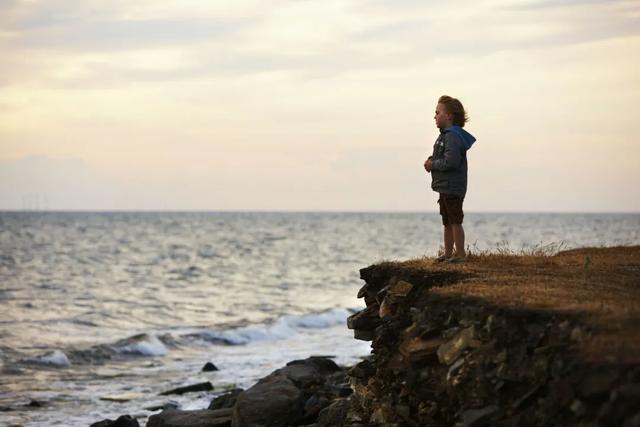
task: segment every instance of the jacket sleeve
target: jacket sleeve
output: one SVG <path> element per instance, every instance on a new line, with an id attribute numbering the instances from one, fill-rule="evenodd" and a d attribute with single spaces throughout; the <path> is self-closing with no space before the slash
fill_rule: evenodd
<path id="1" fill-rule="evenodd" d="M 433 161 L 433 166 L 432 170 L 441 171 L 446 171 L 458 169 L 462 162 L 462 146 L 460 138 L 450 132 L 445 135 L 445 148 L 444 157 Z"/>

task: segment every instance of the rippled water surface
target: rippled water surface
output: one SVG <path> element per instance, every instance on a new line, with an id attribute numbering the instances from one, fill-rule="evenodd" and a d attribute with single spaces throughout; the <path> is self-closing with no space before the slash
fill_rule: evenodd
<path id="1" fill-rule="evenodd" d="M 355 296 L 361 284 L 357 270 L 380 260 L 434 256 L 440 247 L 441 227 L 438 214 L 306 213 L 38 213 L 0 212 L 0 370 L 0 422 L 34 425 L 82 425 L 126 413 L 144 416 L 153 413 L 143 408 L 173 400 L 184 408 L 204 408 L 213 395 L 234 384 L 245 387 L 290 360 L 316 354 L 335 354 L 337 363 L 350 364 L 369 351 L 369 344 L 355 341 L 345 326 L 346 316 L 363 305 Z M 564 247 L 640 244 L 640 214 L 465 214 L 466 241 L 478 249 L 493 248 L 507 241 L 512 249 L 563 242 Z M 168 399 L 157 394 L 172 387 L 210 380 L 217 390 Z M 133 392 L 133 400 L 121 404 L 99 398 Z M 206 373 L 199 370 L 209 360 L 221 369 Z M 40 409 L 24 406 L 33 400 L 45 403 Z"/>

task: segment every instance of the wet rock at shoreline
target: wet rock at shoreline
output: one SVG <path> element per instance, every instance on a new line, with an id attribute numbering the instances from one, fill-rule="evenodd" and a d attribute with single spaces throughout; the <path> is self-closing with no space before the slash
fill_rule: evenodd
<path id="1" fill-rule="evenodd" d="M 244 389 L 237 388 L 231 390 L 228 392 L 219 396 L 212 400 L 208 408 L 213 410 L 217 409 L 228 408 L 232 408 L 235 404 L 237 397 Z"/>
<path id="2" fill-rule="evenodd" d="M 117 395 L 102 396 L 98 399 L 105 401 L 122 402 L 127 402 L 133 400 L 142 398 L 146 396 L 145 394 L 132 392 L 130 393 L 124 393 Z"/>
<path id="3" fill-rule="evenodd" d="M 165 395 L 177 394 L 179 395 L 191 392 L 204 391 L 209 391 L 214 389 L 213 385 L 209 382 L 202 382 L 204 383 L 199 383 L 187 386 L 175 388 L 161 393 L 158 395 L 167 396 Z"/>
<path id="4" fill-rule="evenodd" d="M 301 391 L 290 379 L 283 375 L 272 375 L 258 381 L 256 385 L 243 392 L 238 396 L 233 409 L 233 425 L 239 427 L 248 427 L 254 425 L 270 425 L 274 427 L 294 425 L 303 418 L 303 396 Z"/>
<path id="5" fill-rule="evenodd" d="M 213 399 L 207 410 L 187 411 L 169 409 L 151 416 L 148 421 L 147 427 L 185 427 L 208 426 L 221 427 L 225 426 L 244 427 L 263 425 L 272 427 L 299 425 L 312 425 L 318 420 L 319 414 L 324 412 L 322 424 L 328 426 L 344 414 L 350 404 L 351 389 L 347 369 L 339 366 L 328 356 L 313 356 L 306 359 L 292 361 L 263 378 L 247 390 L 235 389 Z"/>
<path id="6" fill-rule="evenodd" d="M 91 424 L 90 427 L 140 427 L 140 426 L 137 420 L 129 415 L 124 415 L 119 417 L 115 420 L 106 419 L 102 421 Z"/>
<path id="7" fill-rule="evenodd" d="M 148 418 L 147 427 L 231 427 L 231 409 L 226 408 L 217 410 L 190 410 L 186 411 L 176 410 L 166 410 L 159 414 L 153 415 Z"/>
<path id="8" fill-rule="evenodd" d="M 208 362 L 203 366 L 202 371 L 205 372 L 218 371 L 219 369 L 213 363 L 209 362 Z"/>
<path id="9" fill-rule="evenodd" d="M 286 366 L 275 371 L 247 390 L 239 393 L 233 409 L 233 427 L 242 427 L 254 425 L 282 426 L 311 424 L 317 419 L 320 412 L 331 404 L 333 400 L 340 396 L 351 393 L 345 368 L 338 367 L 330 358 L 314 356 L 303 360 L 296 360 L 289 362 Z"/>
<path id="10" fill-rule="evenodd" d="M 171 401 L 161 405 L 157 405 L 143 408 L 148 411 L 171 410 L 175 410 L 179 408 L 179 404 L 177 402 Z"/>

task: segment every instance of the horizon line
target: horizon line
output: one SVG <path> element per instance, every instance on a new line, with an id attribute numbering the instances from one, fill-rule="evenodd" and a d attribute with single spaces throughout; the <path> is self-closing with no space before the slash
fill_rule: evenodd
<path id="1" fill-rule="evenodd" d="M 247 209 L 243 210 L 231 209 L 211 210 L 213 209 L 0 209 L 0 213 L 290 213 L 295 214 L 318 213 L 373 214 L 439 214 L 438 210 L 430 211 L 406 210 L 391 211 L 383 210 L 301 210 L 293 209 L 289 210 L 285 209 L 281 210 L 273 209 Z M 604 214 L 639 215 L 640 211 L 514 211 L 510 210 L 500 211 L 488 211 L 481 210 L 477 211 L 465 211 L 465 214 Z"/>

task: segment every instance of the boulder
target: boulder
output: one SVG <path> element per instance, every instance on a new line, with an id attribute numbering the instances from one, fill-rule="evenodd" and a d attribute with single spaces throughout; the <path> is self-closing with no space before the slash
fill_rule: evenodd
<path id="1" fill-rule="evenodd" d="M 300 389 L 286 375 L 272 374 L 260 380 L 255 385 L 238 395 L 232 417 L 234 427 L 247 427 L 259 425 L 274 427 L 284 427 L 299 424 L 303 417 L 303 395 Z"/>
<path id="2" fill-rule="evenodd" d="M 228 408 L 216 410 L 190 410 L 186 411 L 170 410 L 166 410 L 159 414 L 153 415 L 148 418 L 147 427 L 231 427 L 231 416 L 232 410 Z"/>
<path id="3" fill-rule="evenodd" d="M 341 398 L 335 400 L 328 406 L 321 411 L 315 424 L 315 427 L 325 427 L 342 426 L 347 417 L 347 415 L 351 407 L 351 402 L 350 398 Z"/>

